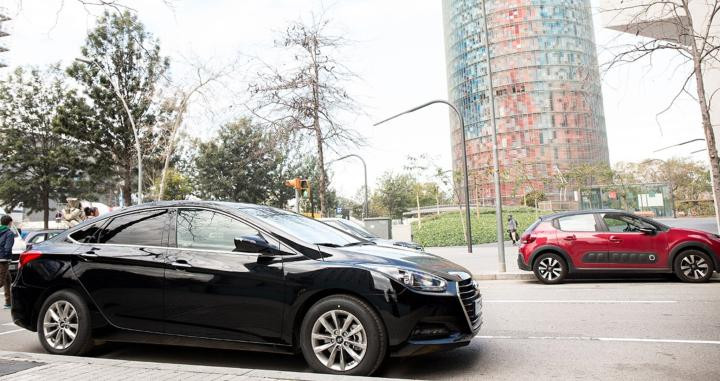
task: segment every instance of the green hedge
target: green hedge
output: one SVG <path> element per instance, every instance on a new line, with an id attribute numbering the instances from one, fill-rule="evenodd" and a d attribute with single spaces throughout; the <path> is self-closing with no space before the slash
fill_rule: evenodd
<path id="1" fill-rule="evenodd" d="M 462 224 L 460 219 L 459 212 L 449 212 L 422 218 L 422 224 L 413 221 L 412 227 L 413 241 L 427 247 L 461 246 L 466 244 Z M 474 244 L 496 242 L 496 222 L 494 209 L 481 209 L 479 219 L 476 210 L 472 210 L 471 218 L 472 224 L 472 240 Z M 542 213 L 536 210 L 528 208 L 518 208 L 503 211 L 505 238 L 509 239 L 506 228 L 508 214 L 512 214 L 517 221 L 519 233 L 523 231 L 539 217 Z"/>

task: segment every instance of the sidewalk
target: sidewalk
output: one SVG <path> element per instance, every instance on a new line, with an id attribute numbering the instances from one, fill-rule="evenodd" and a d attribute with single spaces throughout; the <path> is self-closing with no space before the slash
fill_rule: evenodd
<path id="1" fill-rule="evenodd" d="M 0 380 L 26 381 L 35 380 L 41 381 L 50 380 L 89 380 L 94 381 L 140 379 L 156 381 L 162 380 L 205 381 L 234 380 L 257 381 L 290 380 L 303 381 L 360 381 L 374 379 L 367 377 L 339 376 L 324 374 L 232 368 L 132 361 L 116 360 L 87 357 L 58 356 L 56 355 L 0 351 Z"/>
<path id="2" fill-rule="evenodd" d="M 506 271 L 503 273 L 499 272 L 498 263 L 498 252 L 496 244 L 482 244 L 473 246 L 473 254 L 468 254 L 466 246 L 440 247 L 432 247 L 426 248 L 427 252 L 440 256 L 458 264 L 470 270 L 474 278 L 480 280 L 536 280 L 533 273 L 520 270 L 517 264 L 518 247 L 506 241 L 505 246 L 505 253 Z"/>

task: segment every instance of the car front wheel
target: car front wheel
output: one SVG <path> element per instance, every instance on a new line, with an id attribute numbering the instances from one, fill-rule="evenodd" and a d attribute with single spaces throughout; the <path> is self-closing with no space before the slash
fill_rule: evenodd
<path id="1" fill-rule="evenodd" d="M 380 318 L 374 310 L 362 300 L 348 295 L 339 295 L 323 298 L 309 309 L 302 323 L 300 334 L 300 345 L 304 356 L 309 365 L 316 371 L 326 373 L 349 375 L 360 375 L 367 376 L 373 373 L 381 364 L 385 357 L 387 349 L 386 334 Z"/>
<path id="2" fill-rule="evenodd" d="M 695 283 L 707 282 L 711 278 L 713 270 L 713 263 L 709 256 L 701 251 L 693 250 L 686 250 L 677 255 L 674 261 L 674 273 L 681 281 Z"/>
<path id="3" fill-rule="evenodd" d="M 49 353 L 63 355 L 82 355 L 91 349 L 92 345 L 90 318 L 89 310 L 82 297 L 73 291 L 67 290 L 61 290 L 51 295 L 44 301 L 37 320 L 37 332 L 41 344 Z"/>

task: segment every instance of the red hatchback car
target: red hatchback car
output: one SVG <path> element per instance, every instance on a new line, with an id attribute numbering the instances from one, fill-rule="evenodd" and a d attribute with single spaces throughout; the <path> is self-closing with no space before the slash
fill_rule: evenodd
<path id="1" fill-rule="evenodd" d="M 681 280 L 687 282 L 707 282 L 715 269 L 720 269 L 720 235 L 697 230 L 669 227 L 658 222 L 618 210 L 585 210 L 560 213 L 544 216 L 535 221 L 522 235 L 518 258 L 519 269 L 533 272 L 540 281 L 547 284 L 561 283 L 569 273 L 673 273 Z"/>

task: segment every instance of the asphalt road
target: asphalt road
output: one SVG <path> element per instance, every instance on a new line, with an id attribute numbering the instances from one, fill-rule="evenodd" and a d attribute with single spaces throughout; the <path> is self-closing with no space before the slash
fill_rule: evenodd
<path id="1" fill-rule="evenodd" d="M 376 376 L 429 379 L 478 379 L 483 378 L 506 379 L 569 379 L 720 379 L 720 281 L 697 285 L 685 284 L 665 279 L 646 280 L 578 281 L 556 286 L 545 286 L 533 281 L 490 281 L 481 283 L 485 301 L 484 311 L 485 323 L 479 335 L 470 346 L 452 351 L 405 359 L 389 359 Z M 118 359 L 298 371 L 309 371 L 302 357 L 250 352 L 126 344 L 106 344 L 94 350 L 93 356 Z M 11 323 L 8 310 L 1 310 L 0 318 L 0 350 L 43 352 L 35 334 L 18 328 Z"/>

